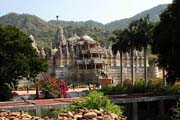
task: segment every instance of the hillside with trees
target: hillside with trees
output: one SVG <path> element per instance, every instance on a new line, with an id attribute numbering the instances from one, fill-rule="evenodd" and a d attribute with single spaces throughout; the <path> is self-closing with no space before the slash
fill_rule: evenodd
<path id="1" fill-rule="evenodd" d="M 106 45 L 107 47 L 108 43 L 107 38 L 111 35 L 113 30 L 118 29 L 122 29 L 128 26 L 128 24 L 132 21 L 140 18 L 144 16 L 149 15 L 151 21 L 155 22 L 159 21 L 159 14 L 168 6 L 166 5 L 160 5 L 158 6 L 153 8 L 149 10 L 144 11 L 130 18 L 115 21 L 104 25 L 101 23 L 92 20 L 75 22 L 76 21 L 61 21 L 57 23 L 57 21 L 56 20 L 46 21 L 34 15 L 26 14 L 9 13 L 9 14 L 0 17 L 0 23 L 3 24 L 9 25 L 13 25 L 19 28 L 28 35 L 32 34 L 35 38 L 36 39 L 39 46 L 49 47 L 50 43 L 54 39 L 55 33 L 57 29 L 57 24 L 61 24 L 61 25 L 64 29 L 64 33 L 67 38 L 72 36 L 75 33 L 80 36 L 85 34 L 90 36 L 94 39 L 101 42 L 104 46 Z"/>
<path id="2" fill-rule="evenodd" d="M 159 21 L 160 19 L 159 20 L 159 15 L 166 9 L 168 5 L 166 4 L 161 4 L 163 5 L 159 5 L 148 10 L 142 12 L 132 17 L 123 19 L 122 20 L 118 20 L 111 22 L 107 24 L 106 23 L 106 27 L 105 25 L 106 29 L 111 31 L 114 30 L 121 28 L 122 29 L 127 28 L 127 27 L 131 22 L 132 21 L 140 19 L 140 18 L 145 16 L 148 15 L 149 15 L 150 21 L 155 22 Z"/>

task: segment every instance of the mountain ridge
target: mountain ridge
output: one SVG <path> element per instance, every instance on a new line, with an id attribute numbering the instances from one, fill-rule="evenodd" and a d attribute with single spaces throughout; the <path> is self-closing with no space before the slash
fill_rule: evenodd
<path id="1" fill-rule="evenodd" d="M 127 18 L 125 18 L 117 20 L 112 21 L 106 24 L 104 24 L 100 22 L 94 21 L 96 20 L 90 20 L 92 19 L 85 21 L 70 21 L 60 20 L 63 22 L 71 23 L 71 22 L 75 24 L 81 24 L 89 22 L 94 22 L 98 24 L 104 25 L 105 26 L 111 24 L 115 22 L 124 21 L 126 21 L 130 19 L 131 20 L 138 19 L 144 15 L 145 14 L 150 14 L 151 18 L 150 16 L 151 20 L 152 18 L 153 17 L 157 17 L 155 18 L 159 19 L 158 16 L 162 11 L 163 10 L 167 7 L 168 4 L 161 4 L 159 5 L 154 7 L 147 10 L 145 10 L 131 17 Z M 0 16 L 0 19 L 2 19 L 2 17 L 9 16 L 16 16 L 14 15 L 19 16 L 24 16 L 35 17 L 33 18 L 37 17 L 35 18 L 40 19 L 45 22 L 56 22 L 56 20 L 51 20 L 47 21 L 35 15 L 30 14 L 26 13 L 20 14 L 14 12 L 10 12 L 12 13 L 9 13 L 5 15 Z M 151 15 L 152 13 L 153 11 L 153 14 L 156 14 L 156 16 L 153 16 Z M 65 26 L 67 26 L 66 24 Z"/>
<path id="2" fill-rule="evenodd" d="M 64 29 L 65 36 L 68 37 L 72 36 L 75 32 L 76 33 L 80 36 L 86 34 L 90 36 L 94 39 L 99 41 L 103 43 L 101 44 L 106 44 L 107 39 L 109 35 L 110 36 L 112 31 L 116 29 L 122 29 L 128 26 L 129 23 L 133 20 L 139 19 L 139 18 L 149 14 L 150 18 L 153 22 L 155 22 L 159 21 L 159 15 L 167 6 L 167 4 L 163 4 L 152 8 L 148 10 L 143 11 L 140 13 L 133 16 L 132 17 L 119 20 L 113 21 L 105 25 L 99 22 L 93 21 L 95 20 L 81 21 L 65 21 L 61 20 L 57 23 L 57 21 L 55 20 L 46 21 L 36 16 L 37 15 L 25 14 L 9 13 L 0 17 L 0 23 L 2 24 L 9 25 L 13 25 L 19 28 L 23 31 L 28 35 L 32 34 L 40 43 L 46 46 L 48 46 L 50 43 L 54 38 L 58 26 L 57 24 L 61 24 Z M 106 41 L 104 42 L 101 41 Z"/>
<path id="3" fill-rule="evenodd" d="M 147 10 L 141 12 L 129 18 L 119 19 L 121 20 L 116 20 L 106 24 L 106 29 L 114 30 L 120 28 L 118 27 L 123 28 L 127 27 L 130 22 L 134 20 L 140 19 L 142 16 L 149 15 L 149 17 L 151 21 L 155 21 L 155 22 L 159 21 L 159 16 L 162 12 L 163 11 L 167 8 L 168 4 L 161 4 L 159 5 L 154 7 Z"/>

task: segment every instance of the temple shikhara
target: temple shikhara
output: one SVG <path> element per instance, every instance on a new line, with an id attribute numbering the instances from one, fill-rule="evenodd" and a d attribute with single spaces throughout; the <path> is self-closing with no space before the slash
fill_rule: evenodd
<path id="1" fill-rule="evenodd" d="M 100 43 L 92 38 L 90 36 L 86 35 L 80 37 L 75 34 L 72 37 L 68 38 L 65 37 L 63 32 L 63 28 L 59 25 L 58 26 L 57 32 L 55 38 L 52 42 L 51 54 L 47 55 L 43 52 L 43 48 L 39 49 L 38 51 L 40 56 L 48 59 L 49 63 L 49 73 L 53 73 L 55 74 L 57 78 L 66 80 L 67 82 L 77 84 L 86 84 L 90 83 L 107 84 L 111 84 L 115 85 L 120 84 L 120 55 L 118 51 L 117 54 L 113 54 L 112 49 L 112 45 L 110 44 L 108 48 L 102 47 Z M 134 64 L 134 71 L 136 79 L 139 78 L 143 78 L 144 74 L 144 61 L 143 52 L 141 51 L 134 51 L 134 58 L 133 56 Z M 122 63 L 123 71 L 123 80 L 127 79 L 131 79 L 131 72 L 130 57 L 129 53 L 124 53 L 122 59 L 123 57 Z M 158 76 L 158 71 L 157 67 L 150 67 L 152 68 L 148 70 L 148 76 L 150 77 L 157 78 Z"/>

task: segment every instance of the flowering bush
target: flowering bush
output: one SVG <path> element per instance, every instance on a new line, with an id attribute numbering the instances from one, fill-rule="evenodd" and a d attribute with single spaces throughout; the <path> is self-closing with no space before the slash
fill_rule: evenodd
<path id="1" fill-rule="evenodd" d="M 68 88 L 64 80 L 62 80 L 58 82 L 58 86 L 60 87 L 59 90 L 61 94 L 61 97 L 67 97 L 67 94 Z"/>
<path id="2" fill-rule="evenodd" d="M 49 76 L 40 81 L 40 88 L 42 92 L 45 96 L 45 98 L 53 98 L 62 97 L 66 97 L 67 95 L 68 88 L 64 80 L 62 80 L 60 81 L 55 78 L 55 76 Z"/>

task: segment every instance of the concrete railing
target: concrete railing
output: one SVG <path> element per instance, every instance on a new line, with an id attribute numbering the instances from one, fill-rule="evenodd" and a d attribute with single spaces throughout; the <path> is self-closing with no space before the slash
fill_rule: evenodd
<path id="1" fill-rule="evenodd" d="M 180 94 L 173 94 L 169 95 L 161 95 L 155 96 L 157 95 L 153 96 L 147 96 L 149 95 L 145 96 L 141 95 L 141 96 L 137 95 L 133 95 L 133 96 L 129 95 L 119 96 L 115 95 L 114 94 L 114 99 L 112 94 L 111 96 L 111 99 L 113 102 L 118 104 L 123 103 L 127 103 L 142 102 L 148 102 L 153 101 L 168 100 L 176 100 L 180 98 Z"/>

